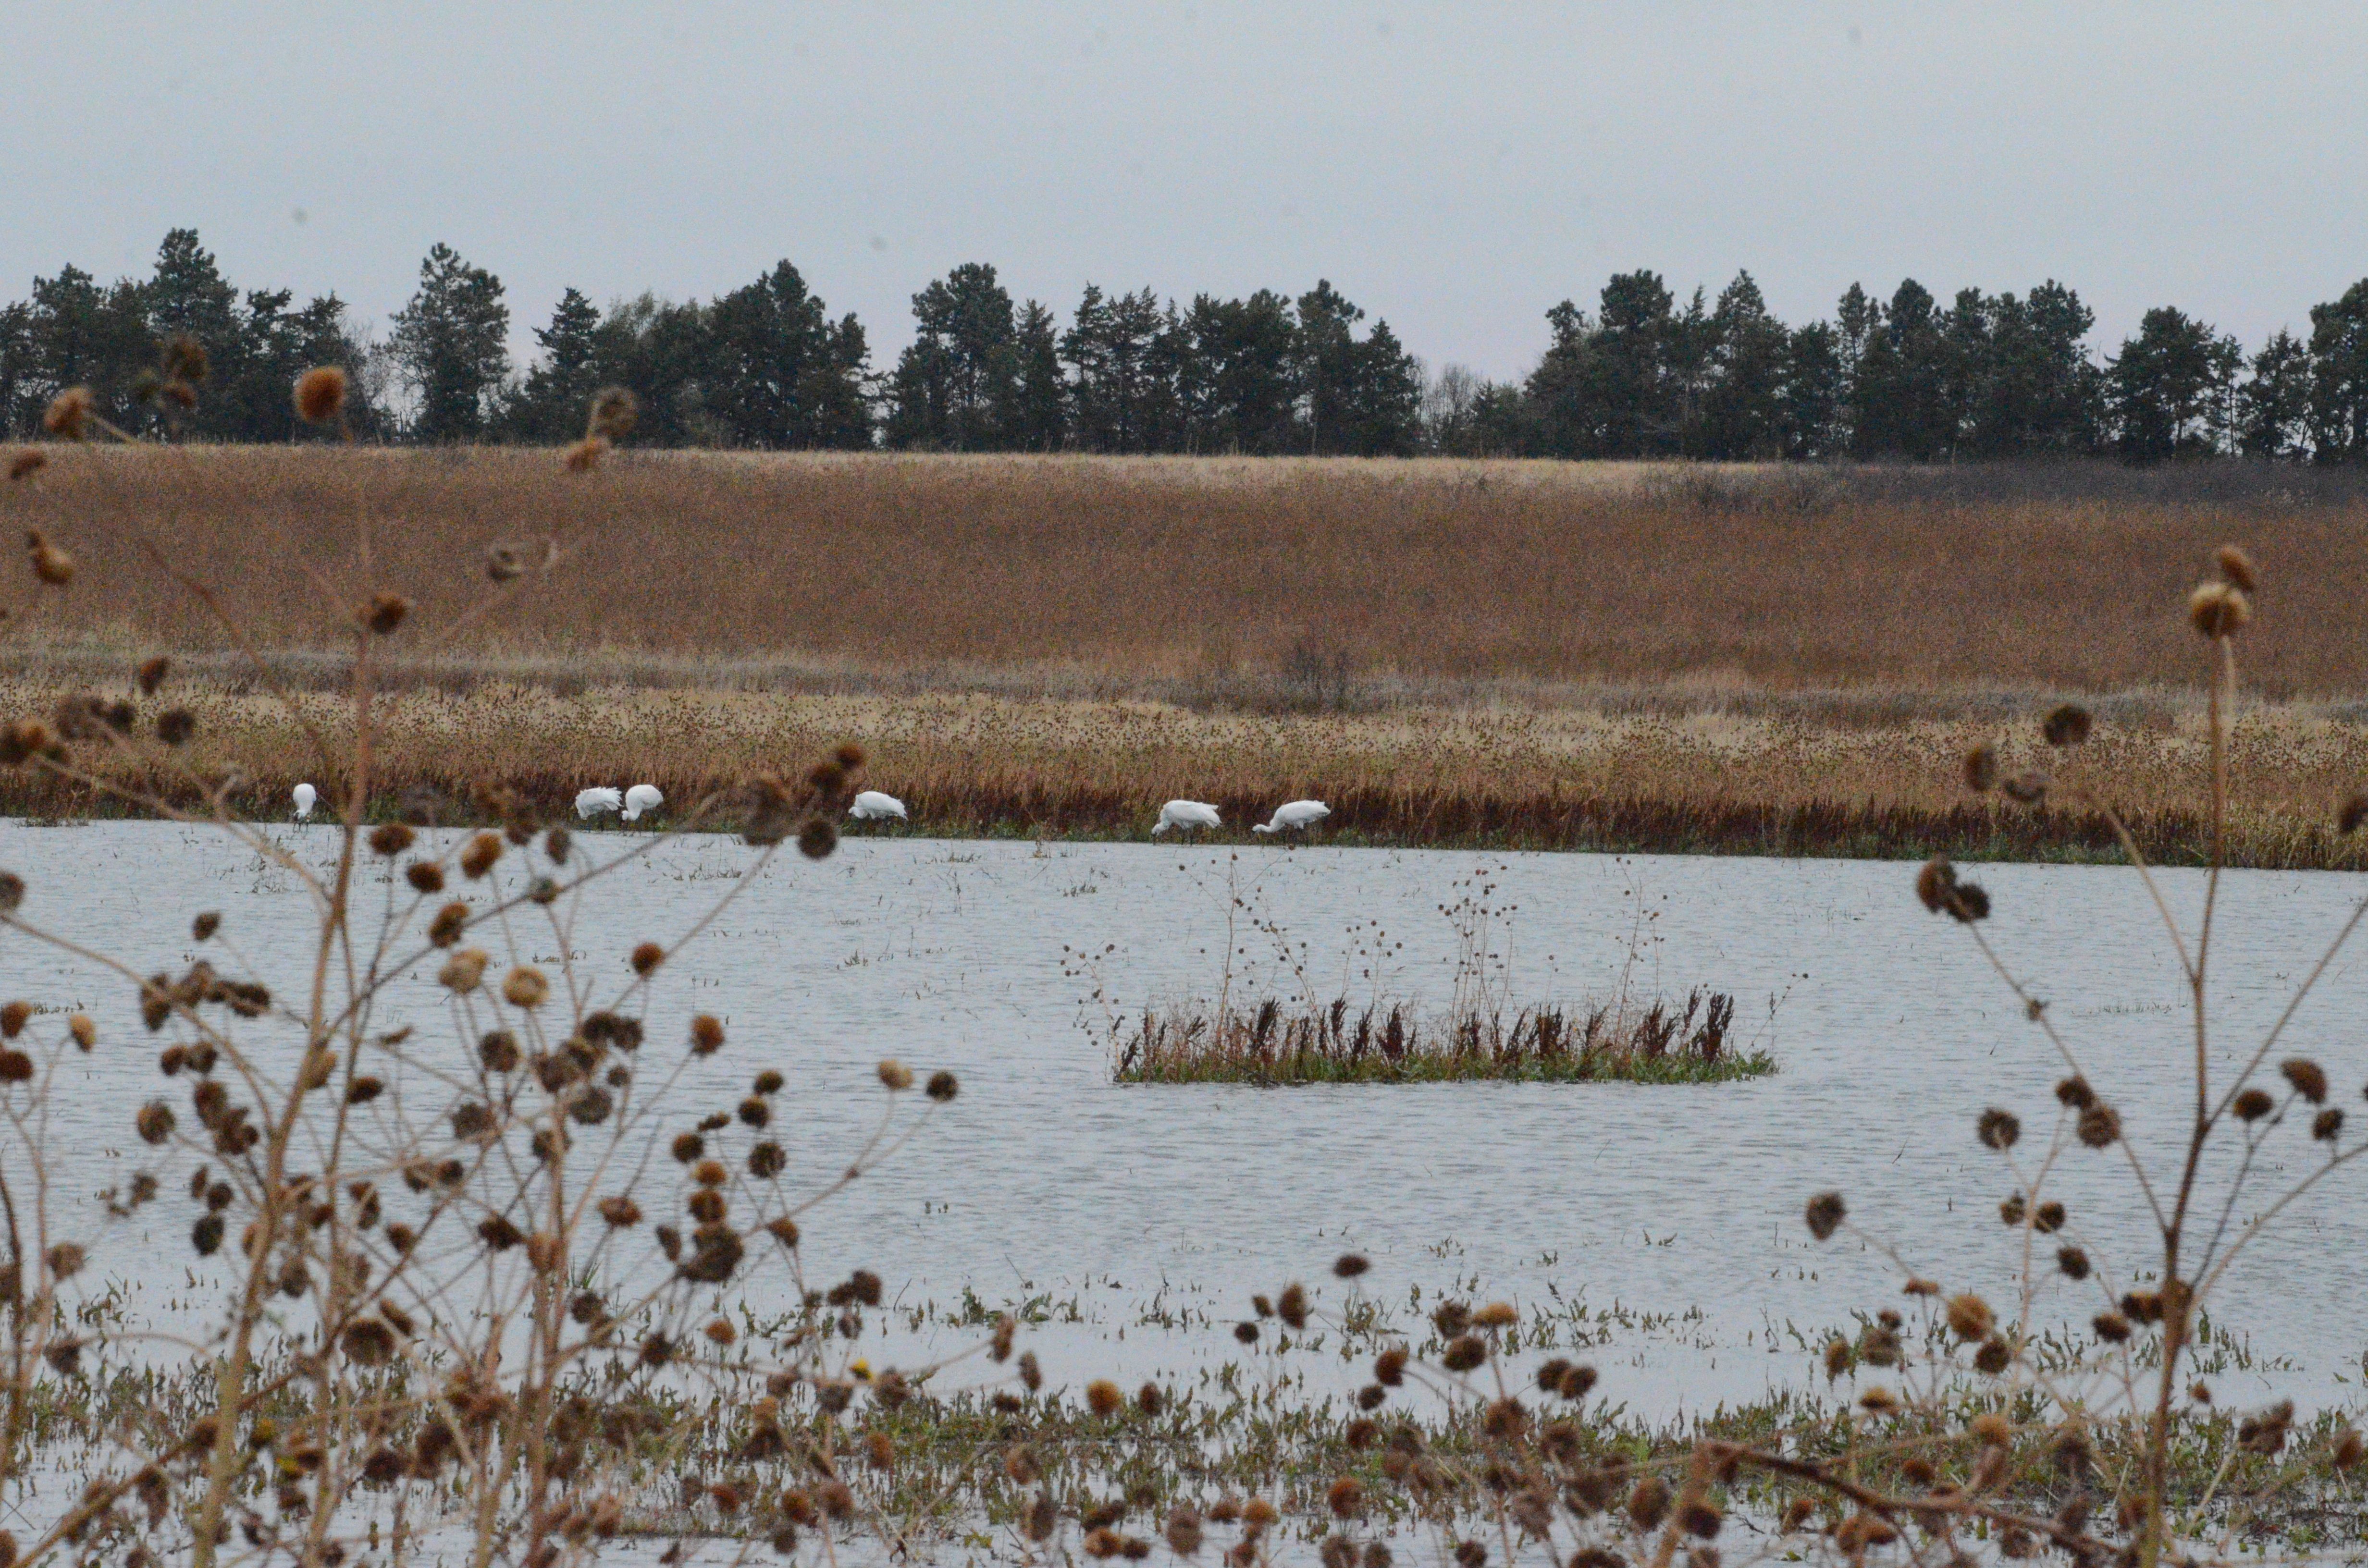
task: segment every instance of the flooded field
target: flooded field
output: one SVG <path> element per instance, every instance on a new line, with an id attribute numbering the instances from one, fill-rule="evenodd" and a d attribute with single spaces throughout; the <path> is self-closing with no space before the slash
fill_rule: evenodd
<path id="1" fill-rule="evenodd" d="M 891 1162 L 810 1220 L 809 1276 L 876 1269 L 907 1337 L 943 1346 L 977 1335 L 982 1313 L 1023 1303 L 1051 1378 L 1219 1375 L 1252 1293 L 1318 1277 L 1344 1249 L 1372 1256 L 1367 1293 L 1406 1320 L 1443 1293 L 1508 1299 L 1546 1328 L 1532 1346 L 1593 1345 L 1608 1397 L 1666 1415 L 1812 1382 L 1821 1335 L 1896 1295 L 1897 1272 L 1876 1253 L 1813 1247 L 1799 1217 L 1809 1192 L 1842 1188 L 1857 1219 L 1948 1288 L 2004 1289 L 2021 1238 L 1996 1217 L 2010 1181 L 1973 1134 L 1984 1108 L 2003 1104 L 2044 1134 L 2061 1063 L 1960 931 L 1921 911 L 1901 864 L 1363 851 L 852 839 L 823 864 L 783 856 L 741 885 L 756 852 L 723 837 L 663 842 L 580 916 L 565 941 L 589 976 L 624 978 L 632 944 L 677 933 L 737 888 L 725 913 L 659 975 L 648 1009 L 653 1038 L 672 1039 L 700 1010 L 724 1017 L 732 1043 L 683 1079 L 682 1117 L 730 1107 L 758 1067 L 780 1068 L 791 1182 L 826 1183 L 873 1125 L 880 1057 L 960 1073 L 963 1092 Z M 1291 1088 L 1113 1085 L 1104 1025 L 1125 1008 L 1194 996 L 1234 995 L 1449 998 L 1464 935 L 1441 908 L 1478 895 L 1494 909 L 1488 979 L 1518 1005 L 1714 986 L 1739 999 L 1738 1030 L 1772 1047 L 1781 1069 L 1764 1079 L 1709 1085 L 1468 1084 Z M 2178 971 L 2138 881 L 2114 869 L 1998 866 L 1980 873 L 1997 905 L 1987 934 L 2044 998 L 2146 1158 L 2169 1163 L 2192 1052 Z M 313 916 L 295 880 L 212 834 L 151 823 L 0 827 L 0 861 L 31 884 L 25 915 L 149 972 L 188 963 L 192 914 L 220 909 L 230 951 L 279 976 L 310 957 Z M 2215 1301 L 2214 1322 L 2237 1333 L 2217 1374 L 2229 1404 L 2268 1394 L 2356 1404 L 2368 1329 L 2357 1307 L 2368 1199 L 2338 1180 L 2253 1253 Z M 140 1166 L 131 1113 L 162 1085 L 129 983 L 10 935 L 0 939 L 0 990 L 97 1019 L 98 1050 L 71 1062 L 50 1107 L 63 1189 L 89 1194 Z M 2219 1063 L 2248 1052 L 2368 881 L 2346 874 L 2242 872 L 2222 892 Z M 97 1249 L 87 1282 L 162 1320 L 189 1283 L 188 1201 L 172 1195 Z M 2150 1240 L 2118 1161 L 2074 1147 L 2053 1187 L 2116 1291 Z M 2340 961 L 2293 1026 L 2286 1046 L 2324 1062 L 2347 1105 L 2368 1073 L 2368 967 Z M 2054 1282 L 2035 1310 L 2078 1323 L 2097 1310 L 2096 1286 Z M 1315 1389 L 1352 1386 L 1347 1365 L 1304 1356 L 1279 1374 Z M 446 1006 L 425 965 L 413 1019 L 426 1025 Z M 288 828 L 282 838 L 325 864 L 332 833 Z M 609 833 L 586 840 L 602 861 L 643 842 Z M 2169 899 L 2189 913 L 2202 879 L 2171 874 Z M 518 926 L 525 949 L 549 961 L 561 942 Z"/>

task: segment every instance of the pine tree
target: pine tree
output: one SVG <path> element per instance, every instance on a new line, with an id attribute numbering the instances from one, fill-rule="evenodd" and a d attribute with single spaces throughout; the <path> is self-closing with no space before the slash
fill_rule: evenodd
<path id="1" fill-rule="evenodd" d="M 474 439 L 484 433 L 509 369 L 507 344 L 508 312 L 500 281 L 484 268 L 470 265 L 450 245 L 436 244 L 421 264 L 419 288 L 404 309 L 394 314 L 392 349 L 414 398 L 412 434 L 418 439 L 434 442 Z"/>

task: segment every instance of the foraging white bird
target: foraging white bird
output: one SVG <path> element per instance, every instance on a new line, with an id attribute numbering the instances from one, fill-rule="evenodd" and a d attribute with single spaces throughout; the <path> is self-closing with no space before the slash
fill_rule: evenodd
<path id="1" fill-rule="evenodd" d="M 308 819 L 315 808 L 318 793 L 311 782 L 300 782 L 293 788 L 292 794 L 295 819 L 301 822 Z"/>
<path id="2" fill-rule="evenodd" d="M 1222 824 L 1218 808 L 1209 804 L 1180 799 L 1165 802 L 1152 833 L 1155 836 L 1171 828 L 1182 829 L 1194 827 L 1219 828 Z"/>
<path id="3" fill-rule="evenodd" d="M 1277 808 L 1269 823 L 1253 826 L 1252 832 L 1265 834 L 1308 828 L 1331 814 L 1328 806 L 1320 801 L 1303 800 L 1286 803 Z"/>
<path id="4" fill-rule="evenodd" d="M 575 801 L 575 808 L 579 819 L 586 819 L 601 813 L 621 812 L 623 805 L 623 799 L 619 790 L 610 787 L 592 787 L 580 791 Z"/>
<path id="5" fill-rule="evenodd" d="M 906 820 L 906 809 L 901 801 L 882 791 L 865 790 L 854 797 L 849 808 L 849 816 L 863 820 L 892 818 Z"/>
<path id="6" fill-rule="evenodd" d="M 622 819 L 628 821 L 637 820 L 643 812 L 655 810 L 664 804 L 664 796 L 655 786 L 644 783 L 634 786 L 625 791 L 623 798 Z"/>

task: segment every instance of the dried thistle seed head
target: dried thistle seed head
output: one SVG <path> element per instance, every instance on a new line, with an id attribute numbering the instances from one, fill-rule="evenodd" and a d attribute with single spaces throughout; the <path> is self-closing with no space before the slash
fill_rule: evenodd
<path id="1" fill-rule="evenodd" d="M 2092 1321 L 2092 1328 L 2100 1339 L 2112 1344 L 2124 1343 L 2132 1336 L 2133 1327 L 2128 1319 L 2116 1312 L 2108 1312 L 2097 1315 Z"/>
<path id="2" fill-rule="evenodd" d="M 769 1180 L 779 1176 L 786 1166 L 786 1154 L 779 1143 L 768 1140 L 753 1144 L 746 1158 L 746 1166 L 751 1176 L 762 1180 Z"/>
<path id="3" fill-rule="evenodd" d="M 155 654 L 142 662 L 136 669 L 136 680 L 142 694 L 153 696 L 169 676 L 171 669 L 171 660 L 164 654 Z"/>
<path id="4" fill-rule="evenodd" d="M 1949 900 L 1957 881 L 1956 869 L 1946 857 L 1935 855 L 1919 869 L 1915 882 L 1917 896 L 1928 912 L 1941 913 L 1949 908 Z"/>
<path id="5" fill-rule="evenodd" d="M 154 731 L 159 740 L 168 746 L 176 748 L 188 743 L 196 733 L 197 722 L 194 713 L 187 708 L 176 708 L 159 714 L 154 722 Z"/>
<path id="6" fill-rule="evenodd" d="M 2034 1211 L 2032 1219 L 2033 1229 L 2043 1234 L 2054 1233 L 2061 1230 L 2067 1219 L 2067 1212 L 2064 1204 L 2058 1201 L 2050 1200 L 2040 1204 Z"/>
<path id="7" fill-rule="evenodd" d="M 159 365 L 166 376 L 195 384 L 202 384 L 209 378 L 210 365 L 208 351 L 199 339 L 186 332 L 171 334 L 162 345 Z"/>
<path id="8" fill-rule="evenodd" d="M 2002 1222 L 2009 1228 L 2020 1227 L 2024 1223 L 2029 1212 L 2025 1198 L 2020 1193 L 2015 1193 L 2002 1202 L 1999 1210 Z"/>
<path id="9" fill-rule="evenodd" d="M 712 1158 L 699 1160 L 691 1173 L 694 1181 L 703 1187 L 720 1187 L 728 1178 L 728 1173 L 721 1162 Z"/>
<path id="10" fill-rule="evenodd" d="M 547 978 L 538 970 L 529 966 L 520 966 L 513 969 L 504 980 L 503 994 L 511 1005 L 523 1008 L 539 1008 L 549 998 L 550 987 Z"/>
<path id="11" fill-rule="evenodd" d="M 1985 1300 L 1976 1294 L 1966 1292 L 1950 1298 L 1946 1304 L 1946 1317 L 1951 1329 L 1960 1339 L 1970 1341 L 1984 1339 L 1989 1336 L 1995 1326 L 1994 1313 Z"/>
<path id="12" fill-rule="evenodd" d="M 2347 835 L 2357 831 L 2363 822 L 2368 822 L 2368 788 L 2352 791 L 2340 805 L 2337 819 L 2340 832 Z"/>
<path id="13" fill-rule="evenodd" d="M 70 585 L 74 575 L 74 562 L 70 554 L 51 542 L 39 529 L 28 531 L 28 556 L 35 575 L 39 581 L 47 585 L 63 587 Z"/>
<path id="14" fill-rule="evenodd" d="M 465 903 L 454 902 L 444 905 L 430 923 L 427 935 L 432 945 L 440 948 L 449 948 L 458 941 L 464 930 L 469 917 L 469 907 Z"/>
<path id="15" fill-rule="evenodd" d="M 1296 1331 L 1305 1329 L 1309 1317 L 1309 1304 L 1304 1287 L 1295 1281 L 1285 1287 L 1275 1301 L 1276 1312 L 1288 1326 Z"/>
<path id="16" fill-rule="evenodd" d="M 2090 737 L 2093 718 L 2086 709 L 2076 704 L 2064 704 L 2052 710 L 2042 722 L 2042 736 L 2050 746 L 2064 748 L 2080 745 Z"/>
<path id="17" fill-rule="evenodd" d="M 1331 1267 L 1335 1277 L 1343 1279 L 1354 1279 L 1368 1272 L 1371 1266 L 1369 1260 L 1360 1255 L 1351 1253 L 1340 1255 Z"/>
<path id="18" fill-rule="evenodd" d="M 2044 802 L 2050 785 L 2048 775 L 2039 769 L 2026 769 L 2003 779 L 1999 787 L 2002 792 L 2017 803 L 2034 806 Z"/>
<path id="19" fill-rule="evenodd" d="M 474 991 L 481 983 L 491 958 L 484 950 L 473 948 L 458 950 L 441 967 L 438 973 L 438 983 L 457 994 L 465 994 Z"/>
<path id="20" fill-rule="evenodd" d="M 586 434 L 605 437 L 611 441 L 620 440 L 630 435 L 637 421 L 639 406 L 635 394 L 623 387 L 611 385 L 598 390 L 591 399 Z"/>
<path id="21" fill-rule="evenodd" d="M 1466 1333 L 1449 1342 L 1441 1353 L 1440 1363 L 1447 1370 L 1459 1374 L 1474 1370 L 1485 1363 L 1488 1357 L 1487 1343 L 1477 1335 Z"/>
<path id="22" fill-rule="evenodd" d="M 602 1199 L 598 1207 L 603 1221 L 611 1227 L 627 1228 L 638 1223 L 642 1216 L 640 1208 L 630 1196 L 620 1195 Z"/>
<path id="23" fill-rule="evenodd" d="M 1842 1195 L 1837 1191 L 1827 1191 L 1814 1196 L 1809 1199 L 1805 1209 L 1806 1223 L 1814 1238 L 1819 1241 L 1829 1239 L 1848 1216 Z"/>
<path id="24" fill-rule="evenodd" d="M 2009 1150 L 2020 1140 L 2020 1119 L 2005 1109 L 1993 1107 L 1984 1111 L 1977 1124 L 1977 1138 L 1985 1147 L 1998 1151 Z"/>
<path id="25" fill-rule="evenodd" d="M 1106 1418 L 1117 1414 L 1124 1406 L 1124 1398 L 1117 1384 L 1108 1380 L 1095 1380 L 1087 1383 L 1085 1392 L 1088 1407 L 1095 1415 Z"/>
<path id="26" fill-rule="evenodd" d="M 704 1153 L 705 1145 L 703 1138 L 696 1132 L 688 1132 L 678 1135 L 672 1141 L 670 1153 L 679 1164 L 689 1165 L 700 1159 Z"/>
<path id="27" fill-rule="evenodd" d="M 33 1008 L 28 1001 L 17 998 L 0 1006 L 0 1039 L 14 1039 L 21 1033 L 32 1016 Z"/>
<path id="28" fill-rule="evenodd" d="M 2054 1093 L 2058 1101 L 2066 1107 L 2084 1109 L 2097 1103 L 2094 1092 L 2083 1076 L 2074 1074 L 2059 1081 L 2055 1086 Z"/>
<path id="29" fill-rule="evenodd" d="M 135 1119 L 136 1128 L 142 1142 L 152 1145 L 161 1145 L 169 1139 L 176 1126 L 176 1116 L 168 1104 L 159 1099 L 149 1102 L 142 1108 Z"/>
<path id="30" fill-rule="evenodd" d="M 2117 1112 L 2111 1107 L 2098 1103 L 2089 1106 L 2081 1112 L 2077 1126 L 2077 1133 L 2081 1142 L 2088 1147 L 2098 1149 L 2109 1147 L 2120 1139 L 2121 1124 Z"/>
<path id="31" fill-rule="evenodd" d="M 384 858 L 393 858 L 409 848 L 415 841 L 416 835 L 412 827 L 401 823 L 388 823 L 374 828 L 369 836 L 369 845 L 373 852 Z"/>
<path id="32" fill-rule="evenodd" d="M 389 636 L 399 629 L 414 607 L 409 598 L 390 590 L 380 590 L 355 612 L 357 622 L 377 636 Z"/>
<path id="33" fill-rule="evenodd" d="M 784 1075 L 776 1070 L 767 1069 L 757 1074 L 752 1083 L 753 1091 L 758 1096 L 769 1096 L 780 1092 L 785 1085 Z"/>
<path id="34" fill-rule="evenodd" d="M 694 1017 L 689 1027 L 689 1049 L 693 1055 L 702 1057 L 712 1055 L 720 1051 L 725 1043 L 725 1031 L 721 1020 L 711 1015 L 701 1014 Z"/>
<path id="35" fill-rule="evenodd" d="M 800 827 L 797 837 L 797 846 L 801 853 L 809 858 L 817 860 L 828 858 L 836 849 L 838 839 L 837 828 L 827 818 L 814 817 L 808 820 Z"/>
<path id="36" fill-rule="evenodd" d="M 959 1081 L 955 1074 L 947 1070 L 939 1070 L 931 1074 L 925 1086 L 925 1092 L 929 1099 L 939 1104 L 949 1103 L 957 1097 L 959 1091 Z"/>
<path id="37" fill-rule="evenodd" d="M 1363 1511 L 1364 1496 L 1362 1486 L 1352 1477 L 1343 1476 L 1335 1481 L 1326 1491 L 1326 1506 L 1334 1515 L 1345 1519 L 1358 1517 Z"/>
<path id="38" fill-rule="evenodd" d="M 901 1092 L 912 1088 L 915 1077 L 910 1070 L 893 1059 L 884 1059 L 877 1064 L 875 1071 L 880 1082 L 892 1093 Z"/>
<path id="39" fill-rule="evenodd" d="M 478 1053 L 481 1062 L 489 1072 L 505 1074 L 517 1070 L 522 1058 L 521 1047 L 516 1036 L 505 1028 L 486 1032 L 478 1042 Z"/>
<path id="40" fill-rule="evenodd" d="M 2245 628 L 2250 618 L 2250 602 L 2243 590 L 2226 583 L 2212 582 L 2200 585 L 2191 594 L 2188 606 L 2191 623 L 2199 634 L 2213 640 L 2232 638 Z"/>
<path id="41" fill-rule="evenodd" d="M 2237 1094 L 2233 1104 L 2234 1112 L 2242 1120 L 2249 1123 L 2267 1116 L 2274 1108 L 2274 1101 L 2270 1094 L 2257 1087 L 2249 1087 Z"/>
<path id="42" fill-rule="evenodd" d="M 2298 1095 L 2314 1105 L 2324 1104 L 2328 1093 L 2328 1079 L 2323 1069 L 2313 1061 L 2298 1057 L 2286 1059 L 2280 1066 L 2281 1074 Z"/>
<path id="43" fill-rule="evenodd" d="M 1513 1326 L 1519 1323 L 1519 1312 L 1509 1302 L 1495 1301 L 1482 1306 L 1474 1312 L 1471 1321 L 1474 1327 L 1484 1330 L 1494 1330 Z"/>
<path id="44" fill-rule="evenodd" d="M 17 453 L 10 460 L 8 476 L 12 482 L 28 479 L 45 466 L 48 460 L 46 455 L 37 450 L 28 449 Z"/>
<path id="45" fill-rule="evenodd" d="M 415 861 L 405 869 L 405 879 L 415 890 L 424 894 L 431 894 L 441 892 L 445 884 L 444 875 L 440 867 L 430 861 Z"/>
<path id="46" fill-rule="evenodd" d="M 85 439 L 96 400 L 87 386 L 73 386 L 56 394 L 46 406 L 42 419 L 43 428 L 51 435 L 63 439 L 78 441 Z"/>
<path id="47" fill-rule="evenodd" d="M 293 391 L 293 404 L 300 417 L 311 424 L 324 425 L 337 418 L 343 411 L 347 394 L 347 379 L 345 371 L 336 366 L 322 366 L 309 369 L 297 379 Z"/>
<path id="48" fill-rule="evenodd" d="M 1968 749 L 1962 759 L 1962 776 L 1966 788 L 1975 794 L 1986 793 L 1997 784 L 1999 769 L 1996 747 L 1991 742 L 1982 742 Z"/>
<path id="49" fill-rule="evenodd" d="M 2214 563 L 2226 583 L 2249 596 L 2258 592 L 2258 578 L 2256 571 L 2247 553 L 2239 547 L 2233 544 L 2222 544 L 2214 551 Z"/>
<path id="50" fill-rule="evenodd" d="M 463 874 L 471 880 L 479 880 L 484 877 L 504 854 L 505 843 L 502 835 L 486 830 L 473 835 L 461 856 L 459 863 Z"/>
<path id="51" fill-rule="evenodd" d="M 22 878 L 14 872 L 0 871 L 0 915 L 13 915 L 21 906 L 28 888 Z"/>
<path id="52" fill-rule="evenodd" d="M 665 949 L 656 942 L 645 941 L 635 946 L 629 957 L 629 962 L 636 974 L 645 978 L 661 964 L 665 957 Z"/>
<path id="53" fill-rule="evenodd" d="M 2330 1107 L 2318 1111 L 2313 1119 L 2312 1135 L 2314 1140 L 2331 1143 L 2340 1140 L 2344 1121 L 2343 1110 Z"/>

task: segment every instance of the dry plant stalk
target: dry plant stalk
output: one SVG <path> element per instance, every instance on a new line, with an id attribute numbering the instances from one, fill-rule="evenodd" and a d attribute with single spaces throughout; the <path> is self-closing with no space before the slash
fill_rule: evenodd
<path id="1" fill-rule="evenodd" d="M 232 780 L 193 760 L 198 717 L 175 700 L 170 660 L 151 657 L 111 696 L 85 694 L 0 729 L 0 764 L 99 791 L 170 820 L 211 825 L 302 883 L 318 923 L 308 963 L 292 976 L 255 972 L 221 915 L 195 913 L 188 935 L 205 955 L 175 974 L 74 942 L 41 918 L 62 892 L 0 871 L 0 934 L 68 954 L 133 991 L 165 1085 L 129 1119 L 151 1163 L 71 1240 L 47 1115 L 62 1068 L 99 1045 L 96 1022 L 0 1006 L 0 1108 L 17 1145 L 0 1164 L 6 1357 L 0 1494 L 27 1499 L 29 1416 L 99 1366 L 142 1356 L 205 1374 L 212 1392 L 193 1409 L 143 1409 L 108 1424 L 74 1499 L 24 1540 L 0 1535 L 0 1562 L 101 1554 L 139 1566 L 168 1560 L 339 1563 L 375 1545 L 391 1519 L 396 1560 L 428 1529 L 476 1564 L 578 1562 L 648 1515 L 646 1473 L 680 1438 L 685 1403 L 701 1395 L 745 1413 L 744 1459 L 800 1456 L 819 1482 L 757 1497 L 717 1479 L 712 1504 L 785 1551 L 804 1528 L 842 1531 L 880 1522 L 847 1481 L 879 1443 L 866 1415 L 894 1410 L 938 1366 L 871 1373 L 850 1348 L 882 1290 L 867 1269 L 834 1285 L 807 1279 L 798 1245 L 808 1211 L 899 1149 L 959 1085 L 883 1061 L 879 1120 L 837 1179 L 803 1194 L 785 1187 L 783 1074 L 758 1069 L 735 1104 L 685 1106 L 687 1067 L 730 1048 L 723 1024 L 700 1014 L 679 1042 L 645 1040 L 644 1006 L 687 944 L 733 901 L 729 892 L 671 941 L 642 940 L 617 974 L 530 956 L 545 945 L 572 956 L 616 875 L 658 840 L 603 862 L 495 778 L 477 783 L 474 806 L 499 827 L 434 839 L 404 821 L 371 825 L 377 667 L 392 639 L 440 636 L 516 591 L 520 574 L 490 562 L 479 597 L 441 619 L 382 581 L 377 513 L 364 486 L 344 558 L 313 583 L 351 657 L 347 708 L 334 735 L 275 687 L 333 786 L 337 852 L 324 872 L 232 808 Z M 198 1209 L 188 1244 L 222 1294 L 190 1334 L 135 1332 L 81 1310 L 74 1283 L 105 1235 L 179 1188 Z M 730 811 L 763 864 L 787 842 L 821 859 L 866 757 L 849 744 L 794 780 L 762 773 L 693 802 L 676 832 Z M 196 574 L 205 565 L 141 534 L 135 560 L 182 587 L 235 645 L 253 649 L 251 628 Z M 720 1290 L 764 1278 L 793 1312 L 759 1341 L 720 1311 Z M 38 600 L 91 587 L 64 546 L 38 536 L 28 551 Z M 315 370 L 294 392 L 306 419 L 341 421 L 342 378 Z M 49 420 L 59 437 L 120 437 L 69 392 Z M 594 437 L 622 436 L 631 406 L 606 393 L 594 406 Z M 423 1008 L 398 983 L 426 964 L 442 999 Z"/>

